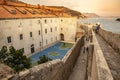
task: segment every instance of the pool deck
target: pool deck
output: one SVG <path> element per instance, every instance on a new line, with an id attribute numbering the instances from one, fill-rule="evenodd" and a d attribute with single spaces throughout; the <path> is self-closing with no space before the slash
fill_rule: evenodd
<path id="1" fill-rule="evenodd" d="M 65 41 L 59 41 L 62 42 L 68 43 L 75 44 L 75 42 Z"/>

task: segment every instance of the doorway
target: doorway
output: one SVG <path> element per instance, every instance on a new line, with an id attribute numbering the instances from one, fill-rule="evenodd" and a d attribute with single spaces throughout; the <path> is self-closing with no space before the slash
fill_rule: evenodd
<path id="1" fill-rule="evenodd" d="M 60 35 L 60 40 L 64 41 L 64 34 L 62 32 Z"/>
<path id="2" fill-rule="evenodd" d="M 35 52 L 34 45 L 33 43 L 31 46 L 31 53 L 34 53 Z"/>

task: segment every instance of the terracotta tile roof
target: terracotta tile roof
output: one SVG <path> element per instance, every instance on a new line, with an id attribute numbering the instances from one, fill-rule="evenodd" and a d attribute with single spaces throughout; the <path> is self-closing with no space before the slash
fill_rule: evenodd
<path id="1" fill-rule="evenodd" d="M 17 6 L 24 7 L 28 4 L 17 2 L 6 1 L 6 5 L 13 6 Z"/>
<path id="2" fill-rule="evenodd" d="M 31 18 L 35 17 L 33 18 L 38 17 L 71 17 L 71 16 L 63 12 L 62 9 L 54 8 L 50 8 L 46 6 L 33 5 L 17 2 L 12 2 L 8 1 L 4 2 L 4 0 L 1 0 L 0 3 L 0 19 L 16 18 Z"/>
<path id="3" fill-rule="evenodd" d="M 64 7 L 56 7 L 46 6 L 45 8 L 52 11 L 52 12 L 58 16 L 63 17 L 73 17 L 67 13 L 65 13 L 64 9 L 65 11 Z"/>
<path id="4" fill-rule="evenodd" d="M 4 0 L 0 0 L 0 4 L 5 4 L 5 1 Z"/>

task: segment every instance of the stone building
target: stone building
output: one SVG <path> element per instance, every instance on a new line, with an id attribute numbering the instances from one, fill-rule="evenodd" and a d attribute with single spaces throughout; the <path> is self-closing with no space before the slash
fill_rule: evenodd
<path id="1" fill-rule="evenodd" d="M 33 5 L 17 2 L 6 1 L 4 0 L 0 0 L 0 48 L 5 45 L 5 46 L 9 46 L 8 47 L 12 45 L 13 46 L 17 49 L 23 49 L 26 56 L 36 52 L 61 40 L 72 42 L 76 41 L 75 40 L 75 37 L 77 25 L 77 18 L 70 15 L 66 13 L 65 14 L 61 7 L 61 9 L 46 7 L 48 6 Z"/>

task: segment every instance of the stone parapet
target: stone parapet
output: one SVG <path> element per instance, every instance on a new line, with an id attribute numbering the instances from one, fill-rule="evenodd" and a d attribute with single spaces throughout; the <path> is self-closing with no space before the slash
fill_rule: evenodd
<path id="1" fill-rule="evenodd" d="M 108 66 L 103 54 L 103 53 L 99 45 L 95 35 L 93 31 L 93 41 L 94 47 L 93 51 L 94 49 L 93 53 L 91 69 L 92 69 L 91 72 L 91 74 L 88 80 L 113 80 L 113 77 Z"/>
<path id="2" fill-rule="evenodd" d="M 114 50 L 120 54 L 120 34 L 115 33 L 105 30 L 102 28 L 100 28 L 99 33 L 103 38 Z"/>

